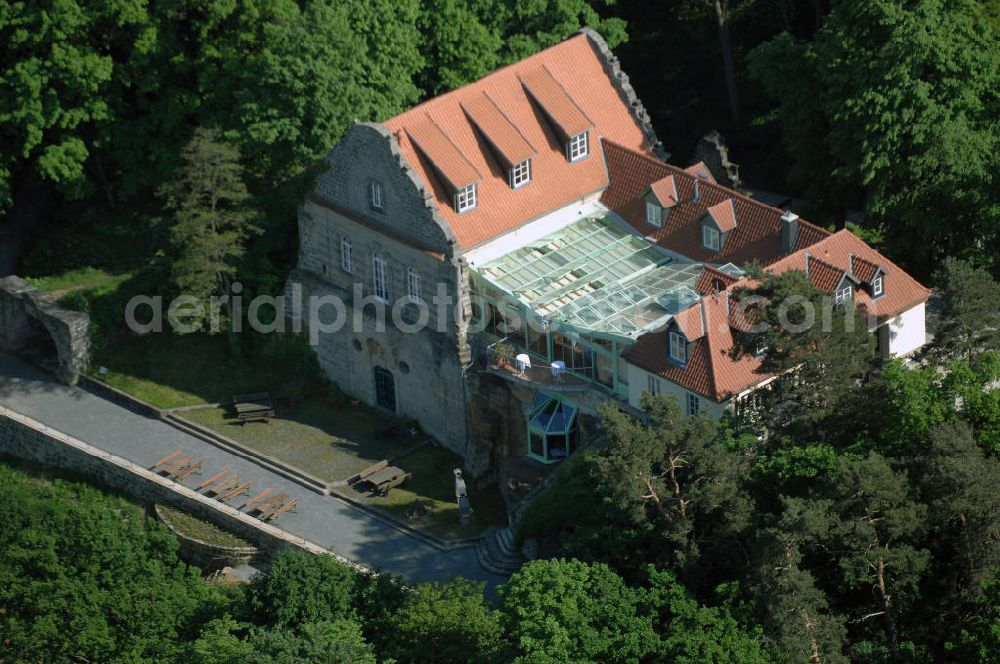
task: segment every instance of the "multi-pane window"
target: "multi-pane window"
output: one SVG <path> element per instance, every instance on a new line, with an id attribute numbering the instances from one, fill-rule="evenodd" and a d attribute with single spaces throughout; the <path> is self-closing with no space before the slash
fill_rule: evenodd
<path id="1" fill-rule="evenodd" d="M 455 196 L 455 209 L 460 213 L 475 208 L 477 204 L 477 195 L 476 184 L 474 183 L 459 189 Z"/>
<path id="2" fill-rule="evenodd" d="M 352 250 L 352 246 L 351 241 L 347 238 L 342 238 L 341 243 L 341 266 L 344 271 L 348 273 L 353 273 Z"/>
<path id="3" fill-rule="evenodd" d="M 879 296 L 883 294 L 883 276 L 880 274 L 875 277 L 872 281 L 872 292 L 875 297 Z"/>
<path id="4" fill-rule="evenodd" d="M 384 209 L 382 184 L 378 182 L 371 182 L 369 188 L 369 201 L 372 209 L 380 211 Z"/>
<path id="5" fill-rule="evenodd" d="M 419 273 L 412 268 L 410 268 L 407 273 L 408 295 L 410 299 L 416 302 L 422 302 L 421 291 L 421 278 Z"/>
<path id="6" fill-rule="evenodd" d="M 567 147 L 567 154 L 569 162 L 574 162 L 586 156 L 589 152 L 588 141 L 588 132 L 584 132 L 570 138 Z"/>
<path id="7" fill-rule="evenodd" d="M 834 292 L 834 304 L 837 305 L 845 303 L 851 300 L 852 296 L 852 285 L 848 285 Z"/>
<path id="8" fill-rule="evenodd" d="M 687 396 L 687 412 L 688 416 L 694 416 L 698 415 L 700 408 L 700 398 L 696 395 L 689 393 Z"/>
<path id="9" fill-rule="evenodd" d="M 659 228 L 662 224 L 661 207 L 654 203 L 647 201 L 646 204 L 646 223 Z"/>
<path id="10" fill-rule="evenodd" d="M 650 394 L 654 396 L 658 396 L 660 392 L 660 383 L 659 378 L 651 374 L 647 376 L 647 389 Z"/>
<path id="11" fill-rule="evenodd" d="M 512 166 L 509 172 L 509 183 L 512 189 L 516 189 L 531 181 L 531 160 L 529 159 Z"/>
<path id="12" fill-rule="evenodd" d="M 684 336 L 674 332 L 669 333 L 669 348 L 670 358 L 678 362 L 685 363 L 686 361 L 686 340 Z"/>
<path id="13" fill-rule="evenodd" d="M 704 246 L 714 251 L 719 251 L 720 247 L 720 234 L 718 230 L 707 225 L 703 225 L 702 228 L 702 238 Z"/>
<path id="14" fill-rule="evenodd" d="M 372 261 L 372 277 L 373 291 L 374 295 L 384 301 L 388 302 L 389 298 L 386 264 L 385 260 L 378 256 L 373 256 Z"/>

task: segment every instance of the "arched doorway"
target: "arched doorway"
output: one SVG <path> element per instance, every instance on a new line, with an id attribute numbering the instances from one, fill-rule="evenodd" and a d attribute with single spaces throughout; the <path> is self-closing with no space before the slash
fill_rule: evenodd
<path id="1" fill-rule="evenodd" d="M 396 395 L 395 382 L 393 374 L 387 370 L 381 367 L 374 367 L 374 374 L 376 405 L 394 414 L 396 413 Z"/>

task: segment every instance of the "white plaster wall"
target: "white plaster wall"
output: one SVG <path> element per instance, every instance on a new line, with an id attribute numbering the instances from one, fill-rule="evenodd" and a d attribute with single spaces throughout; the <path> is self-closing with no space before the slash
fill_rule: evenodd
<path id="1" fill-rule="evenodd" d="M 596 192 L 582 200 L 549 213 L 472 249 L 464 253 L 471 266 L 478 266 L 493 260 L 560 230 L 590 215 L 607 213 L 607 209 L 598 200 L 601 192 Z"/>
<path id="2" fill-rule="evenodd" d="M 922 303 L 906 311 L 884 324 L 887 330 L 890 354 L 897 355 L 903 355 L 913 352 L 925 344 L 926 340 L 925 315 L 925 305 Z"/>
<path id="3" fill-rule="evenodd" d="M 633 365 L 628 364 L 629 394 L 629 403 L 632 407 L 641 410 L 640 401 L 643 393 L 648 390 L 650 373 Z M 693 393 L 680 386 L 660 377 L 655 377 L 659 385 L 659 394 L 665 396 L 674 396 L 681 408 L 682 413 L 686 415 L 687 411 L 687 395 Z M 696 395 L 700 400 L 700 412 L 707 412 L 715 419 L 720 419 L 725 412 L 732 409 L 731 402 L 718 403 L 710 400 L 700 395 Z"/>

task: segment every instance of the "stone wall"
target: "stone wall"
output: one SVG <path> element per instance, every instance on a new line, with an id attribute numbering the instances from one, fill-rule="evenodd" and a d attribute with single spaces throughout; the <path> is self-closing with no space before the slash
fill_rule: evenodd
<path id="1" fill-rule="evenodd" d="M 89 316 L 85 313 L 67 309 L 59 305 L 55 298 L 17 276 L 10 275 L 0 279 L 0 350 L 17 354 L 23 354 L 39 343 L 37 336 L 38 325 L 44 329 L 54 344 L 58 359 L 56 374 L 60 380 L 72 385 L 86 369 L 90 357 Z"/>
<path id="2" fill-rule="evenodd" d="M 729 160 L 728 148 L 723 136 L 716 131 L 711 131 L 699 140 L 696 146 L 693 158 L 693 163 L 704 162 L 714 178 L 721 185 L 739 190 L 742 184 L 739 174 L 739 166 Z"/>
<path id="3" fill-rule="evenodd" d="M 272 554 L 287 546 L 295 546 L 317 554 L 331 554 L 327 549 L 246 514 L 120 457 L 108 453 L 0 405 L 0 453 L 41 464 L 78 473 L 104 485 L 120 491 L 145 504 L 166 504 L 208 521 L 255 544 L 265 553 Z M 341 561 L 363 571 L 367 569 L 333 553 Z"/>

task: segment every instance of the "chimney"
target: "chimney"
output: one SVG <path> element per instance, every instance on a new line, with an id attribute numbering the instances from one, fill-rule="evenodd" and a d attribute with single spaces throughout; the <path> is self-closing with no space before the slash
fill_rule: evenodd
<path id="1" fill-rule="evenodd" d="M 700 198 L 700 190 L 699 179 L 697 176 L 694 178 L 693 191 L 693 202 L 699 202 Z"/>
<path id="2" fill-rule="evenodd" d="M 808 277 L 810 274 L 810 265 L 811 255 L 808 251 L 805 254 L 805 273 Z"/>
<path id="3" fill-rule="evenodd" d="M 793 252 L 797 240 L 799 228 L 799 219 L 798 215 L 790 211 L 785 211 L 781 216 L 781 241 L 780 248 L 783 253 L 789 253 Z"/>

